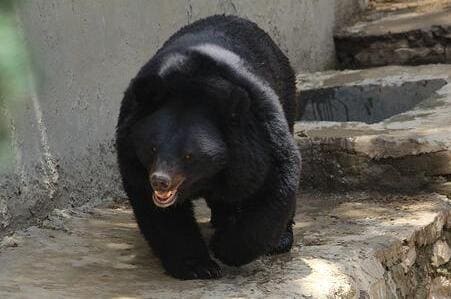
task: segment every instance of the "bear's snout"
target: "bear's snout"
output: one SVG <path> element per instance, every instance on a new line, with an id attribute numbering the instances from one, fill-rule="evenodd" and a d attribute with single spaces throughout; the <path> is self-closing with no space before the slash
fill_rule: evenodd
<path id="1" fill-rule="evenodd" d="M 155 172 L 151 174 L 150 178 L 150 182 L 153 189 L 157 191 L 161 191 L 163 192 L 168 191 L 171 185 L 171 180 L 169 176 L 163 173 L 159 172 Z"/>
<path id="2" fill-rule="evenodd" d="M 177 180 L 178 177 L 171 177 L 170 175 L 160 171 L 157 171 L 152 173 L 149 177 L 150 183 L 153 189 L 152 199 L 157 207 L 164 208 L 169 207 L 175 203 L 177 197 L 178 189 L 184 180 L 182 179 Z"/>

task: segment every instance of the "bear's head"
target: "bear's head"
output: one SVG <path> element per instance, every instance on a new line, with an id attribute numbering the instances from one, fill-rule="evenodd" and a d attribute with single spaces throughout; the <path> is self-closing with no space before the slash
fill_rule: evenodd
<path id="1" fill-rule="evenodd" d="M 151 114 L 137 122 L 131 129 L 132 142 L 137 156 L 141 163 L 148 170 L 148 178 L 153 191 L 152 197 L 155 204 L 159 207 L 168 207 L 189 197 L 195 195 L 204 184 L 224 168 L 227 162 L 227 147 L 222 134 L 218 127 L 214 114 L 206 108 L 199 105 L 188 104 L 181 100 L 174 100 L 168 102 Z"/>
<path id="2" fill-rule="evenodd" d="M 159 207 L 169 207 L 175 203 L 196 195 L 209 181 L 234 161 L 228 161 L 229 156 L 227 146 L 231 139 L 230 132 L 243 124 L 243 120 L 247 119 L 251 101 L 247 89 L 227 77 L 227 72 L 217 70 L 217 63 L 194 53 L 188 58 L 177 55 L 162 67 L 158 64 L 143 68 L 134 80 L 126 93 L 133 103 L 137 121 L 131 128 L 131 138 L 136 155 L 148 172 L 148 178 L 153 191 L 153 201 Z"/>

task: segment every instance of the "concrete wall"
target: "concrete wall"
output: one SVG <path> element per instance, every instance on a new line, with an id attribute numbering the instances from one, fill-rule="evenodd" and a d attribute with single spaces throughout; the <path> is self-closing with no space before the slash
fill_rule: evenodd
<path id="1" fill-rule="evenodd" d="M 356 19 L 358 19 L 358 14 L 363 10 L 368 7 L 370 0 L 350 0 L 346 1 L 335 1 L 335 26 L 338 27 L 346 25 L 355 22 Z"/>
<path id="2" fill-rule="evenodd" d="M 334 51 L 332 35 L 336 22 L 357 9 L 361 0 L 251 0 L 247 1 L 217 0 L 86 0 L 80 1 L 58 0 L 27 0 L 18 6 L 18 19 L 31 54 L 35 76 L 30 97 L 26 97 L 24 110 L 17 114 L 6 109 L 13 133 L 11 148 L 15 158 L 13 162 L 0 179 L 0 233 L 42 218 L 53 208 L 79 205 L 123 196 L 115 162 L 114 147 L 114 129 L 122 94 L 130 79 L 140 67 L 177 28 L 206 16 L 219 13 L 234 14 L 246 17 L 256 22 L 270 34 L 290 58 L 295 70 L 314 71 L 334 67 Z M 349 9 L 343 9 L 345 3 Z"/>

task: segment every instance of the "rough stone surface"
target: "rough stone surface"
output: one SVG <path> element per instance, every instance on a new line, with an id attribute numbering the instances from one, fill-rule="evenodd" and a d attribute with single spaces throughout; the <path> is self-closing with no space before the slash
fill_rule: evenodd
<path id="1" fill-rule="evenodd" d="M 424 194 L 411 197 L 406 196 L 357 193 L 334 195 L 305 193 L 300 195 L 294 231 L 296 244 L 291 252 L 283 255 L 262 258 L 242 268 L 223 267 L 224 278 L 214 281 L 178 281 L 165 275 L 157 259 L 150 251 L 140 235 L 128 206 L 119 203 L 92 210 L 80 211 L 76 209 L 55 211 L 45 228 L 32 227 L 13 236 L 17 247 L 0 247 L 0 298 L 11 298 L 210 298 L 226 297 L 257 298 L 385 298 L 426 297 L 430 289 L 434 269 L 430 264 L 433 244 L 442 239 L 447 240 L 447 219 L 451 219 L 451 206 L 446 197 L 435 194 Z M 197 210 L 198 219 L 205 235 L 210 236 L 209 213 L 204 204 L 200 204 Z M 443 285 L 434 281 L 436 292 L 442 292 Z"/>
<path id="2" fill-rule="evenodd" d="M 451 42 L 451 1 L 400 1 L 386 5 L 383 9 L 378 5 L 361 17 L 362 20 L 351 26 L 343 28 L 336 33 L 335 38 L 338 62 L 342 68 L 361 68 L 388 65 L 413 65 L 437 63 L 451 63 L 449 53 Z M 430 2 L 435 2 L 435 6 Z"/>
<path id="3" fill-rule="evenodd" d="M 416 1 L 408 0 L 370 0 L 369 3 L 368 8 L 373 11 L 377 12 L 383 15 L 388 15 L 392 13 L 399 13 L 399 11 L 410 12 L 423 12 L 438 11 L 443 9 L 449 6 L 450 2 L 449 0 L 414 0 Z M 365 16 L 367 18 L 376 17 L 374 14 L 369 14 Z"/>
<path id="4" fill-rule="evenodd" d="M 303 186 L 347 189 L 352 188 L 388 189 L 402 191 L 410 191 L 421 190 L 435 184 L 444 194 L 450 191 L 449 181 L 451 169 L 451 66 L 443 65 L 430 65 L 417 67 L 386 67 L 356 71 L 330 72 L 311 74 L 297 77 L 301 104 L 305 106 L 305 117 L 309 119 L 324 116 L 328 121 L 302 121 L 295 124 L 295 134 L 304 162 Z M 342 121 L 343 111 L 358 111 L 366 113 L 354 114 L 354 121 L 344 122 L 335 122 L 335 118 Z M 385 114 L 389 117 L 374 123 L 373 112 L 380 118 Z M 421 96 L 415 101 L 411 100 L 416 94 Z M 365 103 L 369 103 L 369 97 L 372 104 L 365 109 Z M 411 106 L 402 106 L 411 101 Z M 386 104 L 388 95 L 391 100 Z M 378 92 L 383 96 L 378 98 Z"/>
<path id="5" fill-rule="evenodd" d="M 432 262 L 432 265 L 437 267 L 442 265 L 446 263 L 450 260 L 451 256 L 451 250 L 446 241 L 440 240 L 439 240 L 434 244 L 433 249 L 433 254 L 431 258 Z"/>
<path id="6" fill-rule="evenodd" d="M 59 0 L 28 0 L 18 2 L 18 23 L 30 52 L 36 82 L 30 82 L 30 95 L 22 100 L 24 107 L 20 111 L 11 107 L 1 108 L 0 117 L 6 117 L 12 131 L 11 162 L 8 166 L 0 165 L 0 234 L 43 217 L 54 208 L 73 206 L 122 196 L 114 153 L 113 138 L 120 101 L 127 84 L 141 66 L 173 32 L 182 26 L 209 15 L 222 13 L 239 15 L 253 20 L 269 33 L 291 59 L 293 66 L 298 70 L 320 70 L 334 65 L 333 31 L 337 14 L 350 12 L 335 8 L 347 4 L 356 7 L 358 0 L 279 1 L 265 0 L 240 1 L 228 0 L 161 0 L 155 1 L 133 0 L 91 0 L 81 1 Z"/>
<path id="7" fill-rule="evenodd" d="M 446 278 L 442 276 L 434 278 L 431 284 L 431 287 L 428 298 L 433 299 L 440 299 L 451 298 L 451 280 Z"/>

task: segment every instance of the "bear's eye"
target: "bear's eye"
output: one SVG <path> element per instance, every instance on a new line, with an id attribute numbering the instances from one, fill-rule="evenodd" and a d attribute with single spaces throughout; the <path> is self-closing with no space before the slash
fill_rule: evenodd
<path id="1" fill-rule="evenodd" d="M 184 159 L 188 161 L 189 160 L 191 159 L 191 154 L 185 154 Z"/>
<path id="2" fill-rule="evenodd" d="M 156 152 L 156 148 L 154 145 L 151 149 L 154 154 Z"/>

